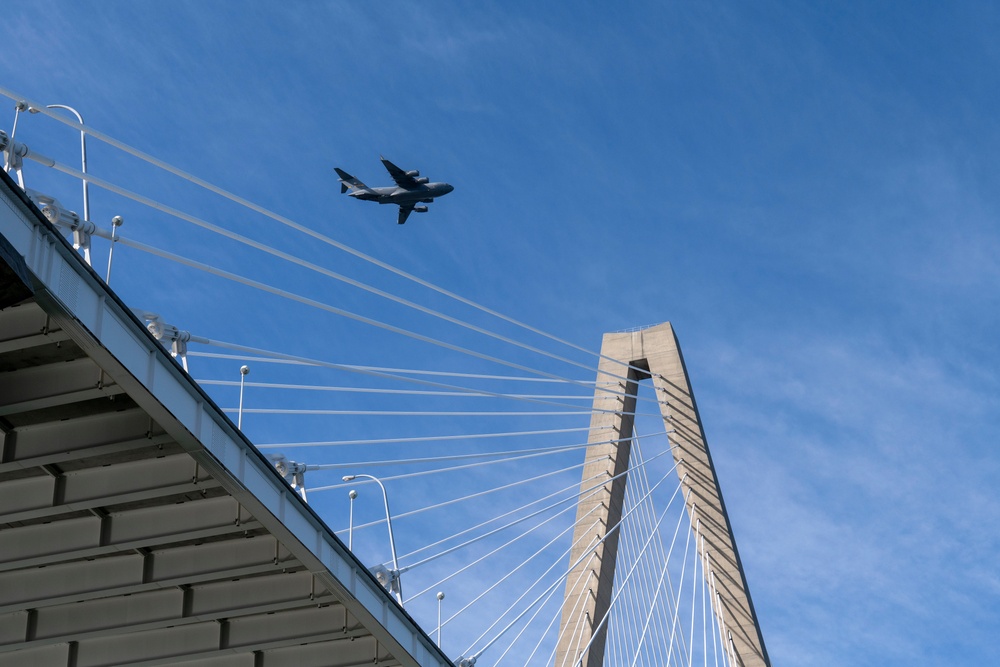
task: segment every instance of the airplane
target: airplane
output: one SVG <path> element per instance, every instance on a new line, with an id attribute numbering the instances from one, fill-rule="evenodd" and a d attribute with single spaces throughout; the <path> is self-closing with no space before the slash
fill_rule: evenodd
<path id="1" fill-rule="evenodd" d="M 349 196 L 366 201 L 376 201 L 380 204 L 394 204 L 399 205 L 398 224 L 404 224 L 411 212 L 423 213 L 428 211 L 428 206 L 418 206 L 417 203 L 431 203 L 433 199 L 447 194 L 453 191 L 453 186 L 447 183 L 439 182 L 430 183 L 428 177 L 421 177 L 418 170 L 405 171 L 383 157 L 379 158 L 395 182 L 395 186 L 378 187 L 372 188 L 367 186 L 359 180 L 339 168 L 334 168 L 340 177 L 341 193 L 349 192 Z"/>

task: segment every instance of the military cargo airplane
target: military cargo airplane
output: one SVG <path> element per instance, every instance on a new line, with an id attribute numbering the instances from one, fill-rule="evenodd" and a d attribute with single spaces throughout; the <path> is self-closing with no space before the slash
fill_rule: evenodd
<path id="1" fill-rule="evenodd" d="M 349 192 L 349 196 L 366 201 L 376 201 L 380 204 L 394 204 L 399 205 L 398 224 L 404 224 L 411 212 L 426 213 L 428 206 L 418 206 L 417 203 L 431 203 L 433 199 L 447 194 L 453 191 L 453 186 L 447 183 L 439 182 L 430 183 L 428 177 L 421 177 L 418 170 L 404 171 L 382 156 L 381 161 L 395 182 L 396 186 L 377 187 L 371 188 L 344 171 L 335 167 L 335 170 L 340 177 L 341 193 Z"/>

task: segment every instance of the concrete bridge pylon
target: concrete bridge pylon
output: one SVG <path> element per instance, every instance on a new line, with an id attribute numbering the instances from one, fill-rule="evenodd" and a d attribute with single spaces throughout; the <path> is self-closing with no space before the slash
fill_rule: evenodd
<path id="1" fill-rule="evenodd" d="M 555 665 L 571 667 L 603 667 L 608 623 L 602 622 L 610 609 L 620 531 L 612 530 L 621 520 L 629 467 L 638 383 L 651 379 L 686 500 L 686 507 L 713 594 L 713 610 L 723 630 L 724 647 L 734 667 L 771 667 L 681 351 L 670 322 L 639 330 L 604 335 L 599 364 L 581 493 L 588 489 L 596 475 L 606 475 L 609 481 L 598 494 L 581 494 L 569 563 L 577 563 L 567 578 Z"/>

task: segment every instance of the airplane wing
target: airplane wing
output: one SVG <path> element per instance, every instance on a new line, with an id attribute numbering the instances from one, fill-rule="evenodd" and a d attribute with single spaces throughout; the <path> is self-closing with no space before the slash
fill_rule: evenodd
<path id="1" fill-rule="evenodd" d="M 420 175 L 416 172 L 406 172 L 382 156 L 381 161 L 397 185 L 406 189 L 415 189 L 418 185 L 415 179 L 414 175 Z"/>
<path id="2" fill-rule="evenodd" d="M 398 224 L 401 225 L 405 223 L 407 219 L 410 214 L 414 209 L 414 204 L 407 204 L 409 205 L 400 204 L 399 207 L 398 220 Z"/>

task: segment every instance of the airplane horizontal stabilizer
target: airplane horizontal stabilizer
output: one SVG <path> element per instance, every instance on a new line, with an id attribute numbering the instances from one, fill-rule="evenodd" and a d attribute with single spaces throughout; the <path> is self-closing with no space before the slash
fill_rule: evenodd
<path id="1" fill-rule="evenodd" d="M 364 190 L 369 190 L 369 188 L 361 181 L 339 168 L 335 167 L 334 168 L 340 178 L 341 186 L 341 193 L 347 192 L 348 188 L 356 188 Z"/>

